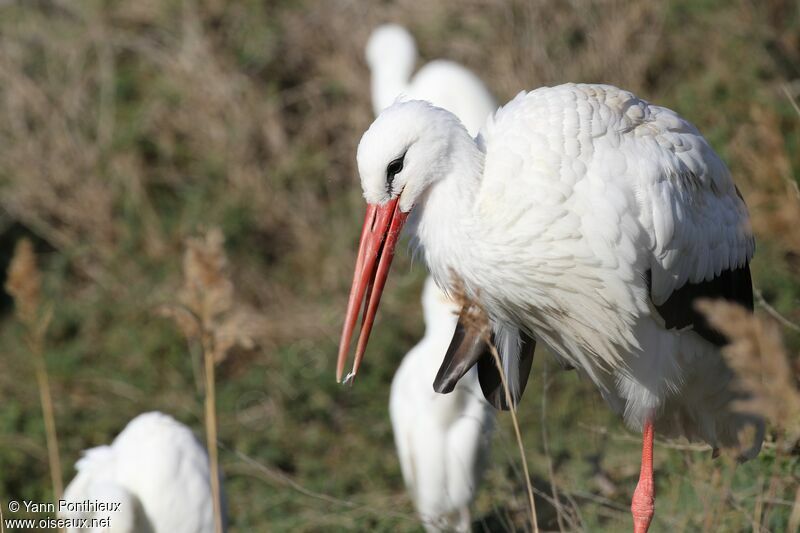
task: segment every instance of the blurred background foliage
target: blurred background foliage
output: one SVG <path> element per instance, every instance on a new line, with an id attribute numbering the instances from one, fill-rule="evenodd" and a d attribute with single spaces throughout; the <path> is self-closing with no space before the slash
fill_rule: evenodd
<path id="1" fill-rule="evenodd" d="M 400 359 L 422 334 L 419 294 L 425 266 L 399 253 L 364 367 L 354 388 L 334 383 L 334 359 L 363 209 L 354 161 L 356 144 L 372 118 L 363 48 L 372 27 L 391 20 L 406 25 L 417 38 L 423 60 L 444 57 L 462 62 L 484 79 L 502 103 L 523 89 L 572 81 L 612 83 L 674 109 L 696 124 L 728 163 L 752 211 L 758 244 L 753 277 L 763 299 L 790 320 L 800 321 L 800 198 L 796 192 L 800 165 L 800 112 L 792 106 L 800 94 L 800 8 L 794 0 L 551 1 L 462 0 L 377 2 L 290 0 L 149 0 L 125 1 L 7 0 L 0 3 L 0 269 L 5 273 L 15 242 L 24 235 L 34 240 L 45 282 L 42 297 L 54 310 L 45 345 L 65 480 L 82 449 L 108 442 L 135 414 L 154 409 L 169 412 L 202 434 L 202 388 L 197 351 L 162 313 L 183 286 L 181 259 L 188 238 L 221 228 L 237 314 L 249 340 L 232 347 L 219 362 L 217 394 L 222 467 L 226 475 L 230 531 L 419 530 L 396 461 L 387 410 L 389 383 Z M 608 412 L 593 387 L 539 356 L 520 415 L 543 528 L 558 529 L 557 510 L 576 516 L 587 531 L 629 529 L 629 501 L 638 473 L 639 438 Z M 759 458 L 739 467 L 702 447 L 672 442 L 656 447 L 658 507 L 655 531 L 784 531 L 800 505 L 798 453 L 768 445 Z M 33 369 L 9 296 L 3 294 L 0 310 L 0 500 L 51 498 L 43 424 Z M 491 468 L 474 513 L 484 530 L 525 530 L 525 492 L 507 418 L 502 416 Z M 790 353 L 798 353 L 800 335 L 786 328 Z"/>

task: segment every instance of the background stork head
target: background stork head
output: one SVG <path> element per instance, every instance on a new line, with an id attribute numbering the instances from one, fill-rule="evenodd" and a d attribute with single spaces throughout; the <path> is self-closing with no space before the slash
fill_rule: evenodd
<path id="1" fill-rule="evenodd" d="M 403 27 L 396 24 L 385 24 L 378 27 L 372 32 L 366 47 L 366 60 L 372 70 L 390 69 L 405 80 L 409 79 L 414 68 L 417 56 L 417 49 L 413 36 Z"/>

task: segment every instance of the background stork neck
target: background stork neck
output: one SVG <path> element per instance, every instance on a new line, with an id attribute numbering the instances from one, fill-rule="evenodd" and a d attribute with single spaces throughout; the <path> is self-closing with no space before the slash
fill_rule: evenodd
<path id="1" fill-rule="evenodd" d="M 458 309 L 456 309 L 452 305 L 453 309 L 449 308 L 433 313 L 425 312 L 425 337 L 440 338 L 446 337 L 448 339 L 445 342 L 449 341 L 456 326 Z"/>
<path id="2" fill-rule="evenodd" d="M 371 93 L 374 110 L 376 115 L 394 103 L 397 98 L 402 95 L 407 95 L 411 72 L 410 70 L 402 68 L 389 68 L 386 66 L 380 66 L 373 69 L 371 79 Z"/>

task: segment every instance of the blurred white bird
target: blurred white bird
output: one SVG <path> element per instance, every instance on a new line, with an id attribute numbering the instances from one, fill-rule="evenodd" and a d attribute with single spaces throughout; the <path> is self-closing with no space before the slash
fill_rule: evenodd
<path id="1" fill-rule="evenodd" d="M 376 115 L 401 97 L 425 100 L 454 114 L 461 120 L 472 136 L 476 135 L 487 119 L 497 108 L 496 102 L 482 81 L 469 70 L 455 62 L 441 59 L 432 61 L 423 66 L 412 79 L 412 74 L 417 58 L 417 51 L 413 36 L 404 28 L 396 24 L 385 24 L 375 29 L 369 39 L 366 49 L 366 58 L 371 71 L 371 87 L 373 108 Z"/>
<path id="2" fill-rule="evenodd" d="M 491 435 L 494 425 L 494 411 L 481 394 L 476 369 L 472 369 L 461 379 L 450 396 L 436 393 L 431 386 L 455 330 L 459 308 L 428 277 L 424 287 L 422 301 L 426 328 L 424 337 L 404 358 L 392 382 L 390 401 L 390 411 L 396 445 L 404 480 L 427 531 L 469 531 L 471 522 L 469 507 L 475 497 L 488 457 Z"/>
<path id="3" fill-rule="evenodd" d="M 76 464 L 77 474 L 65 491 L 64 500 L 76 504 L 88 501 L 104 502 L 108 504 L 121 503 L 116 511 L 67 510 L 58 514 L 62 518 L 111 519 L 107 528 L 102 522 L 93 527 L 67 529 L 69 533 L 82 531 L 120 533 L 214 533 L 213 504 L 209 479 L 209 466 L 207 454 L 190 429 L 169 416 L 159 412 L 149 412 L 135 417 L 114 440 L 112 444 L 86 450 Z"/>
<path id="4" fill-rule="evenodd" d="M 695 127 L 669 109 L 649 103 L 624 90 L 607 85 L 567 84 L 521 93 L 494 115 L 474 139 L 451 113 L 420 101 L 398 102 L 381 113 L 359 142 L 357 159 L 367 211 L 336 369 L 341 376 L 361 302 L 365 310 L 352 376 L 361 362 L 400 231 L 408 219 L 422 247 L 431 273 L 442 286 L 451 290 L 457 282 L 468 298 L 480 303 L 495 323 L 506 324 L 536 338 L 594 382 L 612 409 L 643 434 L 641 473 L 631 506 L 635 532 L 646 532 L 654 513 L 653 432 L 702 440 L 715 447 L 738 447 L 743 459 L 757 455 L 764 437 L 764 422 L 758 414 L 741 409 L 736 400 L 741 396 L 718 349 L 726 342 L 692 306 L 696 298 L 723 298 L 754 308 L 749 263 L 755 248 L 747 210 L 726 166 Z M 436 391 L 449 392 L 467 370 L 476 364 L 484 394 L 492 366 L 481 366 L 488 356 L 476 332 L 459 335 L 458 328 L 435 381 Z M 527 376 L 527 360 L 510 359 L 501 351 L 510 383 Z"/>
<path id="5" fill-rule="evenodd" d="M 390 401 L 390 411 L 398 454 L 405 482 L 426 528 L 430 531 L 447 530 L 468 531 L 471 523 L 469 507 L 475 496 L 486 463 L 495 415 L 483 398 L 475 371 L 470 372 L 459 384 L 451 397 L 436 394 L 431 386 L 455 330 L 457 310 L 430 278 L 426 281 L 422 300 L 426 329 L 424 338 L 405 357 L 393 380 Z M 474 136 L 497 106 L 489 91 L 477 76 L 459 64 L 445 60 L 436 60 L 427 64 L 411 79 L 417 55 L 414 39 L 404 27 L 388 24 L 374 29 L 366 48 L 367 60 L 371 70 L 372 101 L 376 115 L 402 96 L 422 99 L 449 110 L 459 118 Z"/>

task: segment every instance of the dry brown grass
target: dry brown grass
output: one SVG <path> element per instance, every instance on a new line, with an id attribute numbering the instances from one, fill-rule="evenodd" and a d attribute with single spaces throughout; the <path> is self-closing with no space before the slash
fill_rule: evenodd
<path id="1" fill-rule="evenodd" d="M 41 307 L 41 275 L 38 268 L 32 242 L 28 239 L 22 239 L 16 244 L 12 260 L 8 269 L 5 289 L 11 295 L 15 302 L 17 318 L 22 324 L 35 330 L 39 326 Z"/>
<path id="2" fill-rule="evenodd" d="M 4 34 L 0 39 L 3 51 L 0 57 L 0 110 L 3 120 L 0 136 L 6 148 L 0 152 L 0 167 L 14 170 L 14 179 L 6 182 L 0 204 L 10 215 L 56 248 L 70 254 L 80 251 L 75 260 L 87 273 L 101 280 L 100 266 L 110 258 L 105 253 L 116 240 L 118 226 L 113 217 L 115 193 L 114 185 L 95 171 L 103 167 L 102 154 L 110 134 L 102 131 L 107 120 L 109 102 L 89 97 L 99 90 L 102 95 L 108 92 L 109 77 L 103 66 L 104 49 L 108 46 L 96 32 L 90 32 L 66 45 L 44 25 L 33 24 L 23 29 L 26 37 Z M 41 76 L 36 76 L 31 66 L 33 48 L 50 60 Z"/>
<path id="3" fill-rule="evenodd" d="M 800 222 L 800 191 L 792 173 L 791 156 L 785 140 L 781 135 L 780 120 L 774 111 L 761 107 L 753 106 L 750 112 L 752 121 L 749 127 L 740 129 L 733 141 L 737 156 L 748 179 L 746 183 L 746 197 L 751 213 L 753 228 L 757 235 L 796 253 L 800 253 L 800 233 L 796 230 Z"/>
<path id="4" fill-rule="evenodd" d="M 8 271 L 5 289 L 14 299 L 17 319 L 25 329 L 25 341 L 32 356 L 39 393 L 41 406 L 45 427 L 49 465 L 54 501 L 60 500 L 63 494 L 63 483 L 54 410 L 44 352 L 46 330 L 52 317 L 52 308 L 42 306 L 41 295 L 41 275 L 37 265 L 35 253 L 31 241 L 27 239 L 18 240 Z"/>
<path id="5" fill-rule="evenodd" d="M 224 250 L 224 236 L 219 228 L 212 228 L 203 237 L 192 237 L 187 240 L 183 261 L 184 284 L 178 296 L 179 306 L 167 307 L 163 310 L 173 316 L 187 339 L 199 339 L 208 333 L 214 364 L 223 362 L 233 348 L 239 347 L 249 350 L 254 348 L 263 323 L 259 314 L 249 306 L 240 302 L 236 297 L 230 276 L 228 260 Z"/>
<path id="6" fill-rule="evenodd" d="M 212 228 L 202 237 L 190 238 L 187 242 L 183 262 L 184 285 L 178 296 L 179 302 L 161 308 L 162 314 L 173 318 L 189 342 L 199 345 L 204 365 L 205 421 L 210 467 L 210 479 L 214 504 L 215 527 L 218 533 L 223 531 L 218 450 L 218 427 L 216 409 L 216 393 L 215 366 L 226 358 L 230 350 L 237 346 L 250 349 L 254 347 L 258 318 L 256 313 L 236 305 L 233 283 L 229 277 L 228 260 L 224 250 L 224 236 L 218 228 Z"/>
<path id="7" fill-rule="evenodd" d="M 653 75 L 667 76 L 670 57 L 696 57 L 691 44 L 664 39 L 665 4 L 623 0 L 551 4 L 540 2 L 419 2 L 404 0 L 381 8 L 343 1 L 318 4 L 313 10 L 273 10 L 279 32 L 264 39 L 252 28 L 247 7 L 188 2 L 173 10 L 158 2 L 112 5 L 100 12 L 88 5 L 59 3 L 50 15 L 41 15 L 3 35 L 0 68 L 0 135 L 4 142 L 0 166 L 14 170 L 15 178 L 4 186 L 0 204 L 14 218 L 70 257 L 73 264 L 93 280 L 118 289 L 123 280 L 142 276 L 139 265 L 117 255 L 121 243 L 137 240 L 142 253 L 157 260 L 176 253 L 183 239 L 197 228 L 171 225 L 156 199 L 159 193 L 177 194 L 214 183 L 221 207 L 245 203 L 253 213 L 248 231 L 258 234 L 272 260 L 291 267 L 300 278 L 317 280 L 303 289 L 318 294 L 340 290 L 351 265 L 336 249 L 349 245 L 349 234 L 332 238 L 318 229 L 326 224 L 346 224 L 353 217 L 329 211 L 330 198 L 345 196 L 357 212 L 358 200 L 353 153 L 359 136 L 370 122 L 368 84 L 362 49 L 370 28 L 389 17 L 408 24 L 419 38 L 423 58 L 450 57 L 480 71 L 502 102 L 521 89 L 571 80 L 612 82 L 650 96 Z M 285 284 L 273 282 L 256 265 L 244 264 L 241 278 L 245 294 L 285 324 L 275 335 L 288 338 L 298 321 L 284 320 L 286 305 L 298 307 L 292 311 L 328 322 L 314 307 L 299 303 Z M 135 75 L 152 81 L 139 93 L 127 95 L 114 80 Z M 266 61 L 244 69 L 234 54 L 267 47 Z M 707 57 L 719 63 L 718 37 L 710 34 Z M 117 150 L 114 139 L 133 135 L 133 147 Z M 738 6 L 725 17 L 753 17 L 746 7 Z M 45 56 L 48 69 L 31 69 L 32 62 Z M 133 116 L 119 114 L 119 107 L 133 105 Z M 315 173 L 322 178 L 313 182 L 297 177 Z M 448 27 L 457 13 L 459 28 Z"/>
<path id="8" fill-rule="evenodd" d="M 753 399 L 751 407 L 766 416 L 773 426 L 783 434 L 781 440 L 784 446 L 790 448 L 800 439 L 800 393 L 789 356 L 784 346 L 779 326 L 773 321 L 753 314 L 738 305 L 721 300 L 701 300 L 696 303 L 699 310 L 705 314 L 712 326 L 724 333 L 731 341 L 722 351 L 726 361 L 736 374 L 739 387 L 750 393 Z"/>
<path id="9" fill-rule="evenodd" d="M 758 412 L 767 418 L 777 434 L 777 453 L 787 457 L 800 441 L 800 392 L 790 358 L 784 346 L 779 326 L 776 322 L 753 314 L 739 305 L 721 300 L 704 300 L 696 302 L 698 309 L 704 313 L 712 326 L 722 331 L 731 341 L 722 351 L 724 358 L 736 375 L 735 386 L 746 393 L 747 399 L 740 402 L 746 404 L 732 407 L 748 412 Z M 753 530 L 760 530 L 768 524 L 764 507 L 772 500 L 779 489 L 785 490 L 785 485 L 792 482 L 773 468 L 766 490 L 760 495 L 753 521 Z M 788 524 L 788 531 L 796 531 L 800 523 L 800 489 L 796 489 L 792 512 Z"/>

